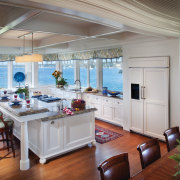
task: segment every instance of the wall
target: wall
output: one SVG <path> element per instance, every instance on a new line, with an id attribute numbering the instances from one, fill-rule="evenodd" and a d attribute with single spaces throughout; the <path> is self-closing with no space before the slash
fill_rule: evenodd
<path id="1" fill-rule="evenodd" d="M 129 130 L 130 126 L 130 105 L 130 90 L 128 87 L 129 79 L 128 66 L 127 62 L 128 58 L 133 57 L 137 57 L 158 56 L 170 56 L 170 126 L 180 126 L 180 73 L 180 49 L 179 47 L 180 43 L 180 39 L 176 38 L 170 38 L 168 39 L 160 40 L 156 41 L 140 43 L 134 43 L 123 45 L 123 71 L 124 85 L 123 83 L 124 91 L 123 89 L 124 97 L 124 120 L 123 125 L 124 123 L 124 129 Z"/>

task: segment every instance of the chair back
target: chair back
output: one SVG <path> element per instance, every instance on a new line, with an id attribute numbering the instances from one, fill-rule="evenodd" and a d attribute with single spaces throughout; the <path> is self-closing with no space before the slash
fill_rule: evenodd
<path id="1" fill-rule="evenodd" d="M 130 177 L 130 171 L 129 166 L 128 153 L 123 153 L 116 156 L 114 156 L 106 160 L 99 165 L 98 170 L 100 171 L 101 179 L 102 180 L 128 180 Z"/>
<path id="2" fill-rule="evenodd" d="M 167 129 L 164 133 L 165 138 L 166 140 L 167 148 L 168 152 L 175 148 L 178 144 L 176 140 L 177 139 L 179 139 L 180 141 L 180 136 L 179 127 L 172 127 L 174 128 Z"/>
<path id="3" fill-rule="evenodd" d="M 153 139 L 151 140 L 150 140 L 139 145 L 138 144 L 137 150 L 139 151 L 141 163 L 142 169 L 143 169 L 161 157 L 160 148 L 159 143 L 157 139 Z"/>

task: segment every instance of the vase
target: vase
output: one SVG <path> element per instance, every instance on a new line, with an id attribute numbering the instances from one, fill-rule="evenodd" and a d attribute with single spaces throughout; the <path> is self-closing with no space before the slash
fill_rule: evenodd
<path id="1" fill-rule="evenodd" d="M 25 93 L 20 93 L 19 96 L 19 98 L 24 99 L 25 99 Z"/>
<path id="2" fill-rule="evenodd" d="M 62 88 L 63 90 L 64 86 L 65 85 L 56 85 L 57 88 Z"/>

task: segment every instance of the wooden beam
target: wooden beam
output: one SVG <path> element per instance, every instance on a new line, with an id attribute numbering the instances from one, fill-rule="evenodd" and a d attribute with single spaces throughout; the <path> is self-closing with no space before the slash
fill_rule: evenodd
<path id="1" fill-rule="evenodd" d="M 0 35 L 6 32 L 11 29 L 12 29 L 16 26 L 35 16 L 41 13 L 41 11 L 37 10 L 31 10 L 29 11 L 18 18 L 9 23 L 4 27 L 0 30 Z"/>

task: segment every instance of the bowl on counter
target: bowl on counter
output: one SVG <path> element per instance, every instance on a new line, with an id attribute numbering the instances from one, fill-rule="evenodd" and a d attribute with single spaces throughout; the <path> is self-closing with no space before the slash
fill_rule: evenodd
<path id="1" fill-rule="evenodd" d="M 116 96 L 120 94 L 120 92 L 118 91 L 111 91 L 109 90 L 107 91 L 109 95 L 110 94 L 112 96 Z"/>

